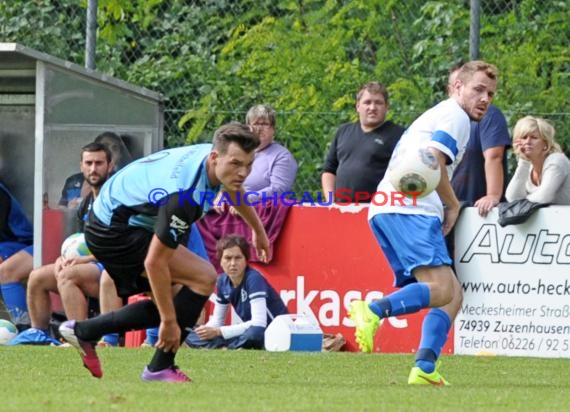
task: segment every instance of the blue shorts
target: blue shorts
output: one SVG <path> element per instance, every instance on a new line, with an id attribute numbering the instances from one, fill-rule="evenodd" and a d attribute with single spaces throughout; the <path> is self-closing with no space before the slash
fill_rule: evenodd
<path id="1" fill-rule="evenodd" d="M 95 262 L 91 262 L 96 265 L 100 273 L 101 273 L 105 270 L 103 264 L 98 261 L 93 261 Z"/>
<path id="2" fill-rule="evenodd" d="M 426 266 L 432 267 L 446 265 L 451 266 L 452 260 L 449 255 L 443 234 L 441 221 L 436 217 L 423 215 L 391 214 L 377 214 L 369 222 L 372 230 L 395 274 L 394 286 L 401 287 L 417 281 L 413 275 L 413 270 L 419 267 Z"/>
<path id="3" fill-rule="evenodd" d="M 0 242 L 0 257 L 3 261 L 22 250 L 23 250 L 33 256 L 33 246 L 18 242 Z"/>

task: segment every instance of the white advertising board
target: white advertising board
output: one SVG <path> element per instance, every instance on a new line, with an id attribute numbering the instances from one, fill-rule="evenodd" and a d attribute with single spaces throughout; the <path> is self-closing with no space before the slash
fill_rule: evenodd
<path id="1" fill-rule="evenodd" d="M 496 208 L 485 218 L 480 217 L 475 208 L 467 208 L 462 214 L 455 230 L 455 260 L 456 270 L 464 292 L 464 301 L 455 322 L 454 352 L 460 354 L 493 354 L 497 355 L 570 358 L 570 207 L 552 206 L 539 210 L 523 224 L 502 227 L 497 223 L 498 213 Z"/>

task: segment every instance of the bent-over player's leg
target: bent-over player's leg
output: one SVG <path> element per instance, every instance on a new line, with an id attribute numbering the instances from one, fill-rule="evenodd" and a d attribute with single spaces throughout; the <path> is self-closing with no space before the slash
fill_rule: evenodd
<path id="1" fill-rule="evenodd" d="M 191 329 L 194 327 L 200 316 L 202 310 L 211 295 L 214 292 L 217 276 L 215 269 L 211 263 L 183 246 L 179 246 L 170 260 L 169 266 L 173 283 L 185 286 L 178 293 L 175 298 L 175 306 L 178 322 L 181 329 L 181 342 L 183 342 Z"/>
<path id="2" fill-rule="evenodd" d="M 175 251 L 169 262 L 169 266 L 173 283 L 184 285 L 198 294 L 210 296 L 214 290 L 217 276 L 216 271 L 211 263 L 183 246 L 179 246 Z"/>
<path id="3" fill-rule="evenodd" d="M 194 320 L 194 308 L 202 308 L 214 289 L 216 278 L 216 272 L 211 264 L 182 246 L 178 246 L 175 250 L 169 262 L 169 266 L 171 278 L 171 283 L 186 286 L 190 297 L 185 298 L 186 292 L 178 299 L 183 301 L 189 299 L 191 303 L 180 302 L 180 310 L 184 312 L 181 316 L 191 318 L 186 323 L 194 323 L 200 312 L 199 310 Z M 160 322 L 159 312 L 154 302 L 147 300 L 142 300 L 116 310 L 76 324 L 76 331 L 81 339 L 92 341 L 100 339 L 102 335 L 117 332 L 123 332 L 158 326 Z M 145 273 L 142 273 L 142 265 L 138 274 L 124 272 L 115 274 L 111 273 L 112 268 L 109 266 L 108 270 L 118 290 L 124 297 L 151 290 Z M 136 284 L 138 289 L 129 289 L 131 284 Z M 184 328 L 181 333 L 185 333 Z"/>
<path id="4" fill-rule="evenodd" d="M 169 265 L 172 281 L 176 284 L 182 285 L 174 298 L 174 305 L 178 322 L 181 332 L 181 344 L 185 340 L 188 334 L 194 326 L 199 317 L 203 307 L 208 300 L 215 287 L 216 275 L 215 269 L 210 263 L 182 246 L 179 246 L 170 260 Z M 183 381 L 185 376 L 174 365 L 175 352 L 167 352 L 157 348 L 151 361 L 143 373 L 142 378 L 146 380 Z"/>
<path id="5" fill-rule="evenodd" d="M 188 333 L 187 328 L 192 328 L 195 324 L 200 315 L 202 309 L 205 304 L 214 290 L 217 274 L 212 264 L 182 246 L 178 246 L 169 261 L 169 266 L 172 284 L 179 286 L 173 289 L 174 301 L 175 308 L 179 325 L 181 329 L 181 341 L 182 343 Z M 140 306 L 146 307 L 150 303 L 155 307 L 154 303 L 142 301 Z M 153 324 L 148 327 L 157 326 L 160 322 L 160 318 L 156 322 L 153 317 Z M 136 306 L 134 305 L 130 305 L 114 313 L 120 313 L 129 306 Z"/>

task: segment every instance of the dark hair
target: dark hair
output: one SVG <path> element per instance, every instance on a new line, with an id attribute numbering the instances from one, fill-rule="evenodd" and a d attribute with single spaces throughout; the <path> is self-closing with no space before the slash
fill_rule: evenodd
<path id="1" fill-rule="evenodd" d="M 364 92 L 367 91 L 371 94 L 381 94 L 384 98 L 386 104 L 390 103 L 389 102 L 389 95 L 387 90 L 385 86 L 381 83 L 374 81 L 367 83 L 362 86 L 357 93 L 356 97 L 356 101 L 359 102 Z"/>
<path id="2" fill-rule="evenodd" d="M 213 141 L 214 148 L 218 150 L 222 154 L 226 153 L 229 145 L 233 142 L 237 144 L 243 150 L 247 153 L 250 153 L 258 147 L 260 143 L 259 137 L 251 131 L 249 127 L 239 122 L 230 122 L 230 123 L 223 125 L 216 130 L 214 134 Z"/>
<path id="3" fill-rule="evenodd" d="M 116 134 L 109 131 L 105 131 L 99 135 L 95 138 L 94 142 L 101 143 L 107 146 L 111 152 L 113 161 L 115 166 L 115 171 L 120 169 L 127 164 L 131 162 L 132 157 L 122 138 Z"/>
<path id="4" fill-rule="evenodd" d="M 219 240 L 216 245 L 216 255 L 218 260 L 221 260 L 224 250 L 237 246 L 239 247 L 246 260 L 249 261 L 250 256 L 249 251 L 249 247 L 248 243 L 244 237 L 237 235 L 227 235 Z"/>
<path id="5" fill-rule="evenodd" d="M 105 152 L 106 158 L 109 164 L 112 160 L 112 154 L 109 148 L 105 145 L 101 143 L 96 142 L 92 142 L 82 147 L 81 152 L 80 160 L 83 161 L 83 153 L 88 152 L 90 153 L 102 151 Z"/>

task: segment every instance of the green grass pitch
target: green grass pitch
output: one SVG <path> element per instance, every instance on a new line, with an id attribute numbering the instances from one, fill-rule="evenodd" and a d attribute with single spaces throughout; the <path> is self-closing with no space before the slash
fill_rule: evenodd
<path id="1" fill-rule="evenodd" d="M 0 385 L 4 397 L 0 405 L 0 411 L 78 411 L 154 411 L 158 412 L 191 411 L 466 411 L 570 411 L 570 359 L 541 359 L 496 357 L 444 356 L 441 372 L 453 385 L 449 387 L 409 387 L 405 381 L 414 359 L 412 355 L 344 353 L 271 353 L 260 351 L 191 350 L 182 348 L 177 357 L 177 363 L 194 381 L 188 384 L 149 383 L 140 380 L 140 373 L 152 355 L 152 349 L 99 349 L 105 376 L 100 380 L 91 377 L 81 364 L 78 354 L 71 348 L 21 346 L 17 347 L 0 347 Z"/>

